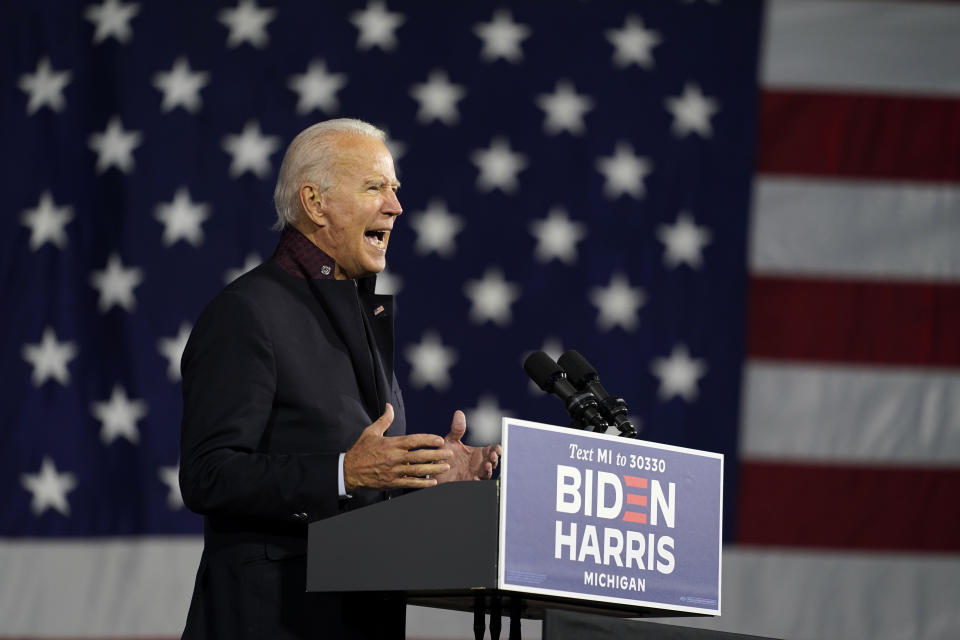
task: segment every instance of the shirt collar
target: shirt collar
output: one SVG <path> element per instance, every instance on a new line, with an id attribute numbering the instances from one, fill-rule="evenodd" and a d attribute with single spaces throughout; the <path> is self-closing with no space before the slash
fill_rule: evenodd
<path id="1" fill-rule="evenodd" d="M 334 280 L 335 260 L 314 244 L 298 230 L 291 226 L 286 226 L 271 259 L 281 267 L 286 272 L 297 277 L 324 280 Z"/>

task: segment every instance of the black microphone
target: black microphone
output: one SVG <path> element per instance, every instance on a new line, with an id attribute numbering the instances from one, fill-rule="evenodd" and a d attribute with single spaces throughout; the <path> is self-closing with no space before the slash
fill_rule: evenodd
<path id="1" fill-rule="evenodd" d="M 579 391 L 587 391 L 597 398 L 599 408 L 603 416 L 617 427 L 621 436 L 634 438 L 637 434 L 637 430 L 628 419 L 628 410 L 625 401 L 621 398 L 611 396 L 600 383 L 597 372 L 583 356 L 574 350 L 569 350 L 559 358 L 559 365 L 566 371 L 570 381 Z"/>
<path id="2" fill-rule="evenodd" d="M 609 426 L 599 411 L 597 400 L 590 391 L 578 391 L 567 379 L 566 372 L 548 355 L 542 351 L 537 351 L 530 354 L 526 359 L 523 366 L 528 375 L 542 390 L 555 395 L 563 401 L 567 411 L 574 419 L 585 425 L 590 425 L 595 432 L 605 432 Z"/>

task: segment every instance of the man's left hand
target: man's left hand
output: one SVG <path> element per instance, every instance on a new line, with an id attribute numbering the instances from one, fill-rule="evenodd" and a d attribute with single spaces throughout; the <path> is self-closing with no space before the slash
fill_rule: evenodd
<path id="1" fill-rule="evenodd" d="M 449 433 L 444 439 L 443 449 L 448 449 L 453 455 L 445 461 L 450 465 L 450 470 L 441 474 L 434 476 L 438 483 L 467 480 L 485 480 L 491 478 L 494 469 L 498 464 L 502 449 L 500 444 L 491 445 L 484 447 L 475 447 L 464 444 L 462 440 L 466 430 L 466 420 L 463 411 L 457 410 L 454 414 Z"/>

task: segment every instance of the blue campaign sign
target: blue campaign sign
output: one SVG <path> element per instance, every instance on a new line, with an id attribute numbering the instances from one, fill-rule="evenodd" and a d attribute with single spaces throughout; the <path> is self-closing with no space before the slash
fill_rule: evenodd
<path id="1" fill-rule="evenodd" d="M 501 474 L 499 585 L 502 589 L 719 616 L 720 606 L 723 456 L 719 454 L 505 418 L 502 437 L 504 456 Z"/>

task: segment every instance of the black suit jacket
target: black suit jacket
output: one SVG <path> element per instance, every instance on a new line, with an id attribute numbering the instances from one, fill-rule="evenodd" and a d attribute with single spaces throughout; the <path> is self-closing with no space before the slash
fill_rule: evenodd
<path id="1" fill-rule="evenodd" d="M 270 260 L 227 286 L 206 308 L 193 329 L 182 359 L 184 410 L 181 437 L 180 483 L 185 505 L 204 516 L 204 550 L 183 638 L 403 637 L 403 601 L 305 593 L 306 523 L 385 498 L 383 492 L 359 491 L 351 499 L 340 499 L 338 489 L 339 454 L 348 450 L 366 427 L 381 415 L 388 400 L 396 414 L 387 436 L 405 433 L 403 403 L 393 371 L 393 298 L 372 293 L 373 279 L 361 281 L 312 280 L 293 276 Z"/>

